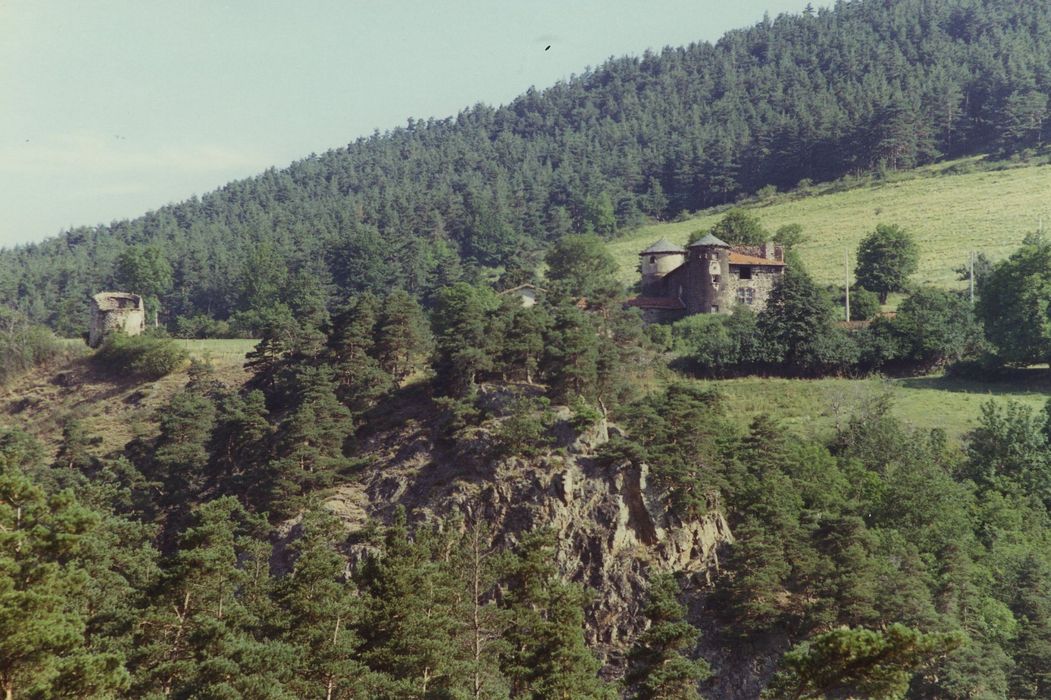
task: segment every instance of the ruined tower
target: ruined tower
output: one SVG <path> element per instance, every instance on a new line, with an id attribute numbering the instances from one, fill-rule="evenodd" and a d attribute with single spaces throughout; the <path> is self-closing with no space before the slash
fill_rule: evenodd
<path id="1" fill-rule="evenodd" d="M 139 295 L 122 292 L 100 292 L 92 297 L 91 320 L 88 337 L 89 347 L 98 347 L 107 333 L 120 330 L 128 335 L 138 335 L 145 330 L 145 311 L 143 299 Z"/>

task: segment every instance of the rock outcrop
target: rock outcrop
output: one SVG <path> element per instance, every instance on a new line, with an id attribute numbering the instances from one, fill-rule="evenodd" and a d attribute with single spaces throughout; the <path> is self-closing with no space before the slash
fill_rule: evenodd
<path id="1" fill-rule="evenodd" d="M 595 590 L 597 598 L 588 612 L 590 640 L 612 663 L 643 625 L 638 613 L 649 568 L 690 573 L 703 588 L 718 565 L 718 548 L 733 539 L 726 521 L 715 502 L 706 517 L 684 522 L 667 510 L 667 495 L 653 486 L 648 465 L 608 464 L 594 454 L 616 428 L 601 421 L 581 434 L 569 429 L 570 411 L 559 408 L 552 433 L 561 447 L 536 458 L 488 459 L 488 432 L 483 428 L 450 447 L 442 445 L 424 421 L 414 416 L 394 417 L 392 429 L 371 436 L 366 447 L 372 463 L 359 480 L 342 485 L 324 503 L 352 529 L 360 528 L 369 520 L 387 521 L 397 506 L 404 506 L 414 520 L 428 520 L 459 511 L 467 522 L 486 522 L 499 544 L 514 545 L 524 533 L 540 528 L 551 528 L 558 534 L 558 561 L 564 575 Z"/>

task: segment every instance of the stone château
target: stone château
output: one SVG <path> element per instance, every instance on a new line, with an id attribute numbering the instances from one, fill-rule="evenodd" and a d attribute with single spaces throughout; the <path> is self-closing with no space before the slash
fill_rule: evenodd
<path id="1" fill-rule="evenodd" d="M 773 243 L 766 243 L 756 246 L 729 245 L 711 233 L 684 248 L 662 239 L 640 252 L 641 294 L 627 302 L 628 306 L 639 308 L 648 322 L 670 321 L 699 313 L 730 313 L 739 303 L 758 311 L 764 308 L 775 283 L 784 273 L 785 267 L 783 246 Z"/>

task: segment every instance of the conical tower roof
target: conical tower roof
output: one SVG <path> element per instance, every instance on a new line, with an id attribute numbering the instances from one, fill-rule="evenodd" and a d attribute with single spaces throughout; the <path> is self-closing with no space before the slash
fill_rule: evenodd
<path id="1" fill-rule="evenodd" d="M 639 253 L 642 255 L 672 253 L 685 254 L 685 249 L 672 243 L 665 238 L 662 238 Z"/>
<path id="2" fill-rule="evenodd" d="M 712 234 L 708 232 L 705 236 L 691 244 L 689 247 L 721 247 L 730 248 L 729 244 L 723 241 Z"/>

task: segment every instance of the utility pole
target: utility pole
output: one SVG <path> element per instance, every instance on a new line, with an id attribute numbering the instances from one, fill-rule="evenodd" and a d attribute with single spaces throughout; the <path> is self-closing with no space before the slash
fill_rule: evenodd
<path id="1" fill-rule="evenodd" d="M 849 249 L 845 247 L 844 254 L 844 265 L 845 287 L 845 321 L 849 323 L 850 321 L 850 286 L 849 263 Z"/>
<path id="2" fill-rule="evenodd" d="M 973 307 L 974 304 L 974 295 L 975 285 L 974 272 L 975 252 L 971 250 L 969 260 L 969 275 L 970 301 Z"/>

